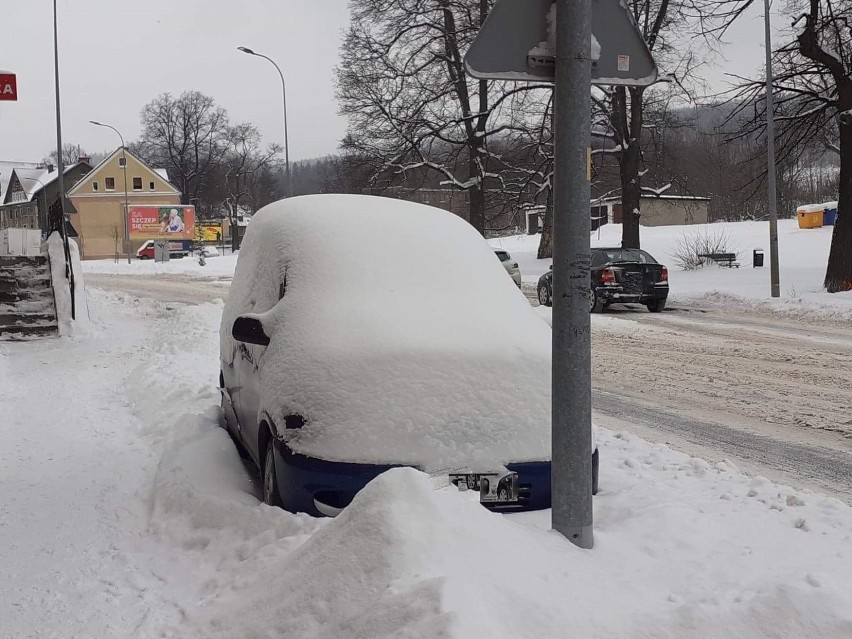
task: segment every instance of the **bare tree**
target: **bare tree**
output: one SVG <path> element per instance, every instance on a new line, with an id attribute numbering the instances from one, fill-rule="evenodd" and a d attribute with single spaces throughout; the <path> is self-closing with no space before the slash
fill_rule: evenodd
<path id="1" fill-rule="evenodd" d="M 225 137 L 225 152 L 221 169 L 226 195 L 225 201 L 232 223 L 236 225 L 236 219 L 243 201 L 249 197 L 261 178 L 264 170 L 273 167 L 277 162 L 282 149 L 280 145 L 272 144 L 265 148 L 262 147 L 261 136 L 256 126 L 250 123 L 242 123 L 228 128 Z"/>
<path id="2" fill-rule="evenodd" d="M 188 91 L 175 98 L 168 93 L 164 93 L 145 106 L 141 113 L 143 130 L 141 139 L 137 147 L 145 159 L 157 166 L 167 168 L 171 179 L 182 192 L 182 203 L 189 204 L 198 200 L 216 169 L 222 161 L 227 149 L 228 117 L 224 109 L 217 106 L 212 98 L 197 91 Z"/>
<path id="3" fill-rule="evenodd" d="M 814 142 L 837 153 L 840 159 L 838 213 L 824 283 L 829 292 L 852 290 L 852 27 L 852 3 L 833 0 L 791 0 L 787 8 L 792 20 L 794 39 L 780 46 L 773 54 L 774 92 L 776 99 L 776 119 L 778 123 L 778 161 L 794 161 L 813 150 Z M 747 113 L 753 106 L 753 112 L 738 137 L 758 133 L 765 134 L 766 100 L 764 82 L 740 77 L 742 82 L 733 95 L 740 105 L 735 114 Z"/>
<path id="4" fill-rule="evenodd" d="M 667 126 L 665 114 L 669 113 L 673 96 L 691 101 L 696 82 L 692 74 L 697 64 L 695 55 L 703 41 L 709 50 L 713 40 L 709 36 L 704 40 L 687 40 L 690 34 L 697 36 L 710 31 L 709 14 L 714 5 L 713 0 L 628 0 L 628 5 L 647 45 L 661 69 L 672 82 L 665 87 L 621 86 L 593 89 L 593 103 L 604 117 L 598 119 L 598 129 L 614 142 L 604 151 L 615 159 L 618 165 L 623 221 L 622 246 L 638 248 L 640 244 L 641 197 L 643 193 L 643 178 L 649 170 L 644 161 L 643 147 L 655 131 Z M 645 190 L 658 192 L 664 185 Z"/>
<path id="5" fill-rule="evenodd" d="M 87 157 L 90 155 L 85 151 L 79 145 L 71 143 L 64 143 L 62 155 L 63 164 L 66 168 L 78 162 L 79 157 Z M 55 148 L 41 161 L 47 165 L 58 166 L 57 158 L 59 157 Z"/>
<path id="6" fill-rule="evenodd" d="M 489 189 L 504 189 L 502 172 L 506 167 L 497 154 L 490 152 L 489 142 L 517 127 L 509 111 L 530 91 L 547 86 L 479 81 L 467 78 L 462 57 L 489 12 L 493 0 L 351 0 L 351 22 L 342 46 L 337 92 L 342 112 L 349 119 L 349 131 L 342 146 L 350 153 L 373 160 L 372 183 L 391 178 L 435 176 L 441 185 L 467 192 L 469 203 L 469 222 L 484 235 L 487 223 L 487 197 Z"/>

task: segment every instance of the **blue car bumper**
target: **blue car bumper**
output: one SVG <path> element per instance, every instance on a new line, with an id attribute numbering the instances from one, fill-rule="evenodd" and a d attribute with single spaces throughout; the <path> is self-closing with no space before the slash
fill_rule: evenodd
<path id="1" fill-rule="evenodd" d="M 400 465 L 360 464 L 326 461 L 295 453 L 276 439 L 274 454 L 279 493 L 285 509 L 292 512 L 304 512 L 314 516 L 332 516 L 350 504 L 356 494 L 373 479 L 386 471 Z M 519 503 L 504 505 L 485 505 L 491 510 L 502 512 L 514 512 L 543 509 L 551 507 L 551 462 L 528 462 L 507 465 L 508 470 L 518 473 L 520 492 Z M 593 456 L 593 490 L 597 490 L 597 450 Z"/>

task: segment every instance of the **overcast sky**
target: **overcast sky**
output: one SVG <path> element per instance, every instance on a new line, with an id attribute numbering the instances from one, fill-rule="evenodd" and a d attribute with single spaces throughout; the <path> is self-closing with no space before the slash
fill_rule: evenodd
<path id="1" fill-rule="evenodd" d="M 259 127 L 266 142 L 283 142 L 280 80 L 269 62 L 237 52 L 235 47 L 243 45 L 274 58 L 286 74 L 291 159 L 304 159 L 334 153 L 346 127 L 334 100 L 333 69 L 337 61 L 341 33 L 348 21 L 347 0 L 149 0 L 132 3 L 126 0 L 58 0 L 63 139 L 95 152 L 115 148 L 119 143 L 113 132 L 87 124 L 89 120 L 101 120 L 120 129 L 128 142 L 139 137 L 139 110 L 160 93 L 195 89 L 209 95 L 227 109 L 233 121 L 251 121 Z M 53 75 L 52 13 L 50 0 L 3 0 L 3 39 L 0 48 L 0 68 L 18 73 L 19 102 L 0 102 L 0 160 L 38 161 L 55 147 Z M 762 21 L 759 12 L 747 17 L 727 36 L 731 43 L 723 49 L 729 62 L 702 70 L 717 87 L 725 71 L 736 70 L 749 75 L 760 65 L 763 53 Z"/>

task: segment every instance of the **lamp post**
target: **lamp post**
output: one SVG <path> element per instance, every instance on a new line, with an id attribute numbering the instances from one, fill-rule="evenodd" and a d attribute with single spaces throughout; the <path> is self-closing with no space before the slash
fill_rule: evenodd
<path id="1" fill-rule="evenodd" d="M 61 127 L 61 116 L 60 93 L 58 47 L 58 30 L 57 1 L 53 0 L 54 61 L 56 122 L 58 179 L 60 207 L 60 235 L 62 239 L 66 262 L 66 276 L 68 280 L 71 300 L 71 316 L 72 320 L 76 319 L 75 282 L 69 242 L 67 235 L 66 222 L 64 173 L 63 150 Z"/>
<path id="2" fill-rule="evenodd" d="M 281 79 L 282 87 L 284 122 L 284 135 L 285 163 L 285 167 L 287 178 L 287 197 L 293 197 L 292 181 L 292 177 L 290 169 L 287 118 L 286 93 L 286 83 L 282 72 L 279 66 L 272 59 L 265 55 L 255 52 L 249 48 L 240 46 L 236 49 L 244 53 L 265 59 L 271 63 L 276 69 Z"/>
<path id="3" fill-rule="evenodd" d="M 118 135 L 121 141 L 123 178 L 124 184 L 124 194 L 125 206 L 123 218 L 124 222 L 124 238 L 125 250 L 128 264 L 131 263 L 129 240 L 128 223 L 129 206 L 128 201 L 127 178 L 127 172 L 126 147 L 123 137 L 117 128 L 110 125 L 90 120 L 89 122 L 94 125 L 111 129 Z"/>
<path id="4" fill-rule="evenodd" d="M 769 220 L 770 226 L 770 263 L 771 297 L 775 298 L 780 297 L 779 258 L 778 251 L 776 167 L 775 163 L 775 144 L 773 74 L 771 63 L 771 38 L 770 5 L 769 0 L 764 0 L 765 16 L 766 90 L 766 101 L 767 121 L 766 125 L 767 145 L 767 176 Z"/>

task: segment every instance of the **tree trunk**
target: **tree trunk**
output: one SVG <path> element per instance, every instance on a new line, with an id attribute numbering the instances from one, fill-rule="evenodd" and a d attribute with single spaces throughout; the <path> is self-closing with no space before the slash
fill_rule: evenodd
<path id="1" fill-rule="evenodd" d="M 838 213 L 834 228 L 824 285 L 828 292 L 832 293 L 852 290 L 852 120 L 849 116 L 841 114 L 839 118 L 840 140 L 840 164 Z"/>
<path id="2" fill-rule="evenodd" d="M 622 248 L 640 248 L 640 207 L 641 185 L 639 176 L 640 150 L 638 143 L 634 141 L 622 152 L 620 166 L 621 192 L 623 225 L 622 236 Z"/>
<path id="3" fill-rule="evenodd" d="M 469 203 L 469 222 L 484 238 L 485 232 L 485 194 L 481 183 L 468 189 Z"/>
<path id="4" fill-rule="evenodd" d="M 641 184 L 640 170 L 641 158 L 641 140 L 643 121 L 644 89 L 640 87 L 617 87 L 613 96 L 612 119 L 616 133 L 616 139 L 622 148 L 619 158 L 619 165 L 621 189 L 623 226 L 622 237 L 622 247 L 627 248 L 640 248 L 640 231 L 639 227 Z"/>
<path id="5" fill-rule="evenodd" d="M 543 226 L 537 256 L 538 259 L 547 259 L 552 258 L 553 250 L 553 192 L 551 188 L 548 193 L 548 197 L 543 220 Z"/>

